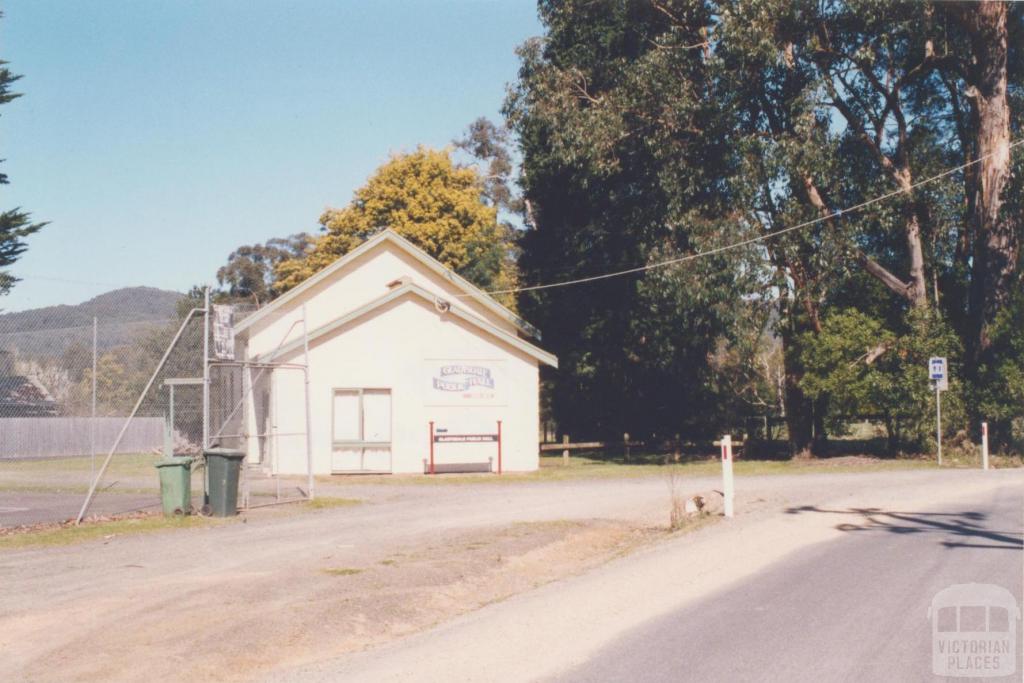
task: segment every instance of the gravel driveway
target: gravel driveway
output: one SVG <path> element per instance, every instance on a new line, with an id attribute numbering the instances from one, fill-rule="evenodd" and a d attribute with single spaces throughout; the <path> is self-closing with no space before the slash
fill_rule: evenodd
<path id="1" fill-rule="evenodd" d="M 143 536 L 123 536 L 73 546 L 0 552 L 0 645 L 1 680 L 150 680 L 174 675 L 212 679 L 253 680 L 312 665 L 430 627 L 493 602 L 588 569 L 641 547 L 684 541 L 663 531 L 669 515 L 669 483 L 664 477 L 449 486 L 330 486 L 320 493 L 363 498 L 363 505 L 308 512 L 284 507 L 255 511 L 236 523 Z M 948 492 L 964 485 L 983 486 L 990 480 L 1020 481 L 1018 471 L 982 473 L 961 470 L 751 477 L 738 482 L 737 520 L 692 533 L 694 538 L 717 537 L 795 505 L 820 505 L 848 498 L 897 495 L 901 490 Z M 694 478 L 679 483 L 682 490 L 694 493 L 718 486 L 716 477 Z"/>

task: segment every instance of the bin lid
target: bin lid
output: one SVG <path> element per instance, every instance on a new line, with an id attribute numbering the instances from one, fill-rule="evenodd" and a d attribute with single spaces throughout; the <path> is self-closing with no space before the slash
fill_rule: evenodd
<path id="1" fill-rule="evenodd" d="M 244 458 L 246 455 L 245 451 L 241 450 L 228 448 L 215 447 L 204 450 L 204 456 L 209 456 L 211 455 L 228 458 Z"/>
<path id="2" fill-rule="evenodd" d="M 187 456 L 174 456 L 169 458 L 162 458 L 155 463 L 155 467 L 160 468 L 160 467 L 177 466 L 190 466 L 195 458 Z"/>

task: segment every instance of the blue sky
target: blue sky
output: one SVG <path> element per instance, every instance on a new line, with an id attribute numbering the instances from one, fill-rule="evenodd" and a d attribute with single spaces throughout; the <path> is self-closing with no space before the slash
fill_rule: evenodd
<path id="1" fill-rule="evenodd" d="M 10 271 L 24 279 L 0 305 L 8 311 L 61 303 L 74 304 L 118 286 L 146 285 L 183 291 L 192 284 L 209 281 L 235 247 L 318 227 L 315 221 L 326 206 L 341 206 L 389 154 L 421 144 L 443 147 L 480 114 L 497 119 L 506 86 L 517 75 L 516 46 L 541 32 L 534 3 L 526 1 L 370 2 L 256 0 L 93 1 L 5 0 L 0 25 L 0 55 L 22 79 L 15 88 L 25 96 L 0 109 L 0 156 L 12 183 L 2 189 L 2 209 L 19 205 L 51 224 L 29 240 L 29 250 Z"/>

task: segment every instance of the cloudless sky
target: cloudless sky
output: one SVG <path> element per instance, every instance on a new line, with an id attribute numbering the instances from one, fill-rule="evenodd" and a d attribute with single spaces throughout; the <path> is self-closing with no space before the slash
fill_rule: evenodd
<path id="1" fill-rule="evenodd" d="M 61 303 L 74 304 L 119 286 L 145 285 L 182 291 L 194 284 L 213 282 L 216 270 L 235 247 L 317 228 L 317 218 L 326 206 L 343 206 L 387 155 L 423 144 L 443 148 L 481 114 L 497 121 L 506 86 L 517 74 L 516 46 L 542 31 L 530 0 L 477 1 L 179 0 L 5 0 L 0 25 L 0 55 L 21 78 L 14 88 L 24 96 L 0 108 L 0 155 L 12 183 L 0 189 L 0 210 L 20 206 L 51 224 L 29 239 L 29 250 L 10 271 L 23 279 L 0 304 L 7 311 Z"/>

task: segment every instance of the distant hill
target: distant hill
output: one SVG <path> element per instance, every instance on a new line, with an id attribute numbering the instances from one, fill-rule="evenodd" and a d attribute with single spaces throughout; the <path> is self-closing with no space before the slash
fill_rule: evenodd
<path id="1" fill-rule="evenodd" d="M 133 287 L 113 290 L 77 305 L 60 305 L 0 314 L 0 351 L 17 351 L 19 356 L 49 356 L 61 354 L 71 345 L 78 344 L 91 348 L 93 318 L 97 318 L 98 332 L 98 348 L 102 351 L 124 344 L 142 332 L 158 325 L 169 324 L 177 315 L 177 304 L 184 294 L 148 287 Z"/>

